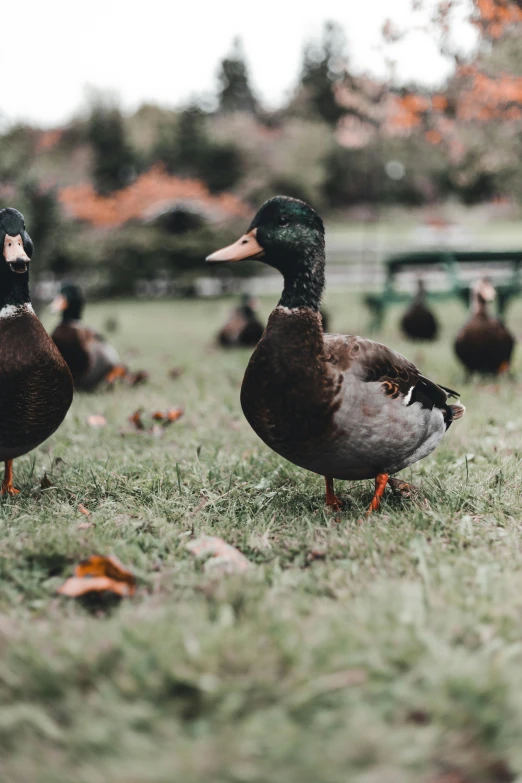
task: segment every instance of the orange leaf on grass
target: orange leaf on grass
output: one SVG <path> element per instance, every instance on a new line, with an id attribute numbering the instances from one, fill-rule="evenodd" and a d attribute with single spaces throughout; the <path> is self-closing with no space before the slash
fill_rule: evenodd
<path id="1" fill-rule="evenodd" d="M 143 431 L 144 427 L 141 417 L 143 412 L 143 408 L 138 408 L 134 413 L 129 416 L 129 420 L 136 428 Z"/>
<path id="2" fill-rule="evenodd" d="M 92 516 L 91 515 L 91 512 L 82 504 L 80 503 L 78 506 L 78 511 L 79 509 L 80 513 L 88 517 Z"/>
<path id="3" fill-rule="evenodd" d="M 110 592 L 123 597 L 132 595 L 135 590 L 130 588 L 128 584 L 111 579 L 108 577 L 99 576 L 101 577 L 85 578 L 71 577 L 58 589 L 58 593 L 70 597 L 80 597 L 89 593 Z"/>
<path id="4" fill-rule="evenodd" d="M 152 418 L 157 421 L 161 421 L 165 423 L 171 423 L 177 420 L 182 416 L 184 412 L 182 408 L 178 407 L 179 408 L 172 408 L 165 412 L 157 411 L 152 414 Z"/>
<path id="5" fill-rule="evenodd" d="M 89 593 L 110 592 L 120 596 L 132 596 L 136 589 L 136 580 L 134 575 L 114 556 L 93 555 L 82 561 L 75 567 L 74 576 L 66 580 L 64 584 L 58 589 L 58 593 L 71 597 L 79 597 Z"/>

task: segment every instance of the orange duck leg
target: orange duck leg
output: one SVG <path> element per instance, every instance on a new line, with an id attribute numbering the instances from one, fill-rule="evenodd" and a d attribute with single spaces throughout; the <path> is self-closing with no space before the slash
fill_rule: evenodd
<path id="1" fill-rule="evenodd" d="M 0 494 L 3 496 L 8 495 L 14 496 L 18 495 L 20 491 L 14 487 L 13 482 L 13 460 L 5 460 L 5 468 L 4 477 Z"/>

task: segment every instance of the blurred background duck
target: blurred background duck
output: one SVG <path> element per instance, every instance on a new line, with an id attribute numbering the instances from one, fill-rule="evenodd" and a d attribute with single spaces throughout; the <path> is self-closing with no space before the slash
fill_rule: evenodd
<path id="1" fill-rule="evenodd" d="M 14 459 L 33 450 L 55 432 L 65 417 L 73 399 L 73 381 L 66 363 L 34 312 L 31 303 L 29 289 L 29 266 L 33 251 L 33 244 L 26 230 L 23 215 L 14 208 L 0 209 L 0 245 L 3 254 L 0 260 L 0 460 L 5 462 L 5 471 L 0 494 L 16 495 L 19 491 L 14 487 L 12 463 Z"/>
<path id="2" fill-rule="evenodd" d="M 432 341 L 437 338 L 438 330 L 438 322 L 433 313 L 428 307 L 426 303 L 426 291 L 423 279 L 417 279 L 417 292 L 411 304 L 404 314 L 401 320 L 401 328 L 405 336 L 413 340 L 422 341 Z"/>
<path id="3" fill-rule="evenodd" d="M 463 416 L 464 407 L 458 403 L 450 404 L 449 399 L 458 394 L 429 380 L 410 362 L 385 346 L 362 337 L 323 334 L 320 307 L 325 281 L 325 251 L 324 226 L 318 214 L 303 201 L 279 196 L 268 201 L 258 211 L 246 233 L 234 244 L 210 255 L 206 262 L 213 263 L 257 259 L 279 270 L 285 279 L 283 293 L 251 358 L 243 380 L 241 402 L 245 416 L 256 433 L 273 450 L 291 462 L 326 477 L 326 504 L 338 509 L 341 503 L 334 493 L 333 479 L 354 480 L 375 479 L 375 491 L 369 511 L 377 510 L 390 476 L 428 455 L 435 449 L 453 420 Z"/>
<path id="4" fill-rule="evenodd" d="M 223 347 L 253 347 L 257 345 L 264 331 L 264 326 L 259 317 L 257 311 L 257 303 L 253 297 L 248 294 L 243 294 L 240 304 L 232 310 L 226 322 L 220 331 L 217 336 L 217 342 Z"/>
<path id="5" fill-rule="evenodd" d="M 509 370 L 513 351 L 516 340 L 501 320 L 491 315 L 487 306 L 496 299 L 496 292 L 489 278 L 485 277 L 475 283 L 471 291 L 471 315 L 457 335 L 454 346 L 456 354 L 469 374 L 475 373 L 486 374 L 500 374 Z"/>
<path id="6" fill-rule="evenodd" d="M 146 372 L 132 373 L 122 364 L 115 348 L 98 332 L 82 323 L 81 319 L 85 303 L 85 298 L 80 286 L 72 284 L 64 284 L 59 294 L 51 304 L 52 312 L 61 313 L 61 321 L 51 334 L 52 338 L 70 369 L 76 388 L 86 391 L 92 391 L 103 382 L 112 385 L 117 379 L 122 379 L 133 385 L 146 379 Z"/>

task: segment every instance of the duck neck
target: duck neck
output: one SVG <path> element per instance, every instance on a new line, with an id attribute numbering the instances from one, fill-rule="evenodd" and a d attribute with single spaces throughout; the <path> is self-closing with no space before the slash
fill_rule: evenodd
<path id="1" fill-rule="evenodd" d="M 18 274 L 10 270 L 6 263 L 2 263 L 2 259 L 0 259 L 0 310 L 7 308 L 19 308 L 24 306 L 30 304 L 29 281 L 29 273 Z"/>
<path id="2" fill-rule="evenodd" d="M 278 305 L 289 309 L 308 308 L 316 312 L 319 311 L 325 284 L 324 253 L 324 248 L 322 253 L 315 251 L 305 255 L 291 263 L 277 265 L 284 277 L 284 289 Z"/>
<path id="3" fill-rule="evenodd" d="M 83 307 L 81 303 L 73 303 L 68 304 L 66 308 L 62 314 L 62 323 L 81 320 L 81 318 Z"/>
<path id="4" fill-rule="evenodd" d="M 488 308 L 488 304 L 482 297 L 475 293 L 473 294 L 471 311 L 472 309 L 472 315 L 482 317 L 489 317 Z"/>

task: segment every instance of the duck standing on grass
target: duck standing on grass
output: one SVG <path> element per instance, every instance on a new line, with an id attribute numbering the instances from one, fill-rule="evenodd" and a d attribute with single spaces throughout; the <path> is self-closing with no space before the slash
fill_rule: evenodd
<path id="1" fill-rule="evenodd" d="M 147 379 L 147 372 L 131 373 L 120 361 L 117 351 L 105 338 L 93 329 L 80 322 L 86 301 L 80 286 L 72 284 L 64 284 L 60 293 L 51 304 L 51 309 L 55 312 L 61 313 L 62 320 L 52 333 L 52 338 L 71 371 L 76 388 L 86 391 L 93 391 L 102 381 L 112 385 L 117 379 L 123 379 L 132 386 Z"/>
<path id="2" fill-rule="evenodd" d="M 26 230 L 23 215 L 13 208 L 0 209 L 0 245 L 4 255 L 0 262 L 0 460 L 5 462 L 5 472 L 0 494 L 17 495 L 18 491 L 13 484 L 12 464 L 14 459 L 33 450 L 55 432 L 65 417 L 73 399 L 73 381 L 65 361 L 35 314 L 30 302 L 28 269 L 33 250 L 33 244 Z"/>
<path id="3" fill-rule="evenodd" d="M 269 447 L 293 463 L 326 477 L 326 504 L 338 509 L 341 504 L 333 489 L 333 479 L 353 480 L 375 479 L 375 492 L 368 513 L 378 508 L 390 476 L 428 455 L 435 449 L 453 420 L 461 417 L 466 409 L 459 403 L 449 404 L 448 399 L 459 395 L 425 378 L 413 364 L 385 346 L 361 337 L 323 334 L 319 310 L 325 282 L 325 248 L 323 221 L 310 206 L 296 199 L 278 196 L 266 202 L 259 210 L 245 235 L 232 245 L 214 253 L 207 258 L 208 263 L 259 259 L 279 270 L 284 278 L 284 288 L 280 301 L 270 316 L 265 332 L 251 358 L 243 380 L 241 402 L 245 416 L 254 430 Z"/>
<path id="4" fill-rule="evenodd" d="M 509 370 L 512 355 L 515 344 L 515 339 L 500 319 L 491 316 L 488 310 L 488 304 L 496 299 L 496 292 L 489 278 L 485 277 L 478 281 L 471 290 L 471 315 L 457 335 L 454 346 L 456 354 L 470 375 L 475 372 L 482 374 L 492 374 L 497 375 Z"/>
<path id="5" fill-rule="evenodd" d="M 217 339 L 218 343 L 223 347 L 252 347 L 256 346 L 264 331 L 264 328 L 256 312 L 256 304 L 253 298 L 247 294 L 242 295 L 241 304 L 233 309 L 227 321 L 218 334 Z"/>
<path id="6" fill-rule="evenodd" d="M 422 279 L 418 279 L 416 296 L 410 306 L 404 314 L 401 320 L 401 328 L 404 334 L 412 340 L 427 341 L 431 341 L 436 339 L 438 331 L 438 323 L 432 311 L 427 307 L 426 300 L 426 292 L 424 283 Z"/>

